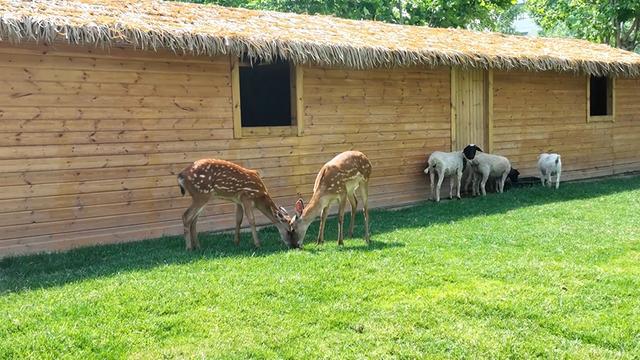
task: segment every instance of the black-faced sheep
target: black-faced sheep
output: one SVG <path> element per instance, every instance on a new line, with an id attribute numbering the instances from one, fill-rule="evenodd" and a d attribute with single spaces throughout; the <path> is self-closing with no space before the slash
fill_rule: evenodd
<path id="1" fill-rule="evenodd" d="M 489 154 L 484 153 L 478 146 L 470 143 L 463 151 L 464 156 L 468 161 L 474 172 L 473 179 L 473 191 L 475 196 L 477 192 L 479 181 L 479 189 L 484 197 L 486 194 L 486 183 L 490 177 L 496 178 L 496 188 L 497 192 L 502 193 L 504 189 L 505 180 L 509 177 L 512 182 L 516 182 L 519 172 L 511 167 L 509 160 L 505 157 L 497 155 Z"/>

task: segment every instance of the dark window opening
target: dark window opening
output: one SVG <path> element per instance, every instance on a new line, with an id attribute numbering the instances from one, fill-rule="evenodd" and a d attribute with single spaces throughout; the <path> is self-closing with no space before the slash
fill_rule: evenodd
<path id="1" fill-rule="evenodd" d="M 269 64 L 253 64 L 253 66 L 241 66 L 239 70 L 240 82 L 241 124 L 244 127 L 279 126 L 292 126 L 291 91 L 291 73 L 289 64 L 285 62 L 277 62 Z"/>
<path id="2" fill-rule="evenodd" d="M 612 83 L 611 79 L 604 77 L 591 76 L 590 81 L 590 116 L 601 116 L 612 115 Z"/>

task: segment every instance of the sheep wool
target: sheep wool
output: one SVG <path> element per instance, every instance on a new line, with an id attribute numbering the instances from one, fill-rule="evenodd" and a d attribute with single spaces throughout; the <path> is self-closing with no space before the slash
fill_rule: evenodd
<path id="1" fill-rule="evenodd" d="M 552 186 L 552 182 L 551 177 L 555 175 L 555 188 L 558 189 L 559 187 L 560 179 L 562 168 L 561 156 L 556 153 L 541 153 L 538 158 L 538 167 L 542 184 L 544 186 L 546 185 L 550 187 Z"/>
<path id="2" fill-rule="evenodd" d="M 433 196 L 434 190 L 435 175 L 439 176 L 435 188 L 435 198 L 436 202 L 440 202 L 440 188 L 445 177 L 451 177 L 455 176 L 457 187 L 457 198 L 460 198 L 460 186 L 464 164 L 464 157 L 462 151 L 448 152 L 435 151 L 430 156 L 428 160 L 428 165 L 424 172 L 426 174 L 430 176 L 430 187 L 431 193 Z M 451 180 L 449 197 L 453 198 L 453 180 Z"/>

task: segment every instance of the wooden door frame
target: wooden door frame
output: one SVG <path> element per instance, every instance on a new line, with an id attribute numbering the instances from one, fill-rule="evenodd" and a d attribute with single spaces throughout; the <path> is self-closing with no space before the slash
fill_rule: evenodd
<path id="1" fill-rule="evenodd" d="M 486 147 L 485 151 L 489 152 L 493 152 L 493 119 L 494 74 L 493 69 L 490 69 L 485 72 L 485 118 L 487 126 L 486 141 Z M 457 90 L 457 74 L 459 69 L 455 67 L 450 67 L 450 96 L 451 136 L 451 151 L 455 151 L 458 150 L 457 137 L 456 130 L 457 132 L 457 111 L 456 106 L 457 100 L 456 96 Z"/>

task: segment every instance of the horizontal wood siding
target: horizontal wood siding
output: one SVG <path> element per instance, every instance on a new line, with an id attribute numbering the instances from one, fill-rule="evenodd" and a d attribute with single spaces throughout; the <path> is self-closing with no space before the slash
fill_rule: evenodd
<path id="1" fill-rule="evenodd" d="M 98 50 L 81 50 L 62 47 L 15 47 L 0 44 L 0 183 L 4 191 L 0 195 L 0 257 L 8 254 L 65 249 L 77 246 L 135 240 L 182 233 L 181 216 L 190 200 L 180 196 L 175 174 L 193 160 L 206 157 L 224 158 L 262 171 L 266 183 L 279 203 L 291 209 L 298 191 L 308 198 L 317 172 L 322 164 L 339 152 L 357 148 L 371 157 L 374 169 L 370 192 L 373 206 L 398 205 L 426 198 L 426 181 L 421 172 L 428 152 L 450 148 L 449 83 L 448 70 L 348 71 L 304 68 L 304 136 L 277 136 L 234 139 L 229 58 L 196 58 L 118 49 L 105 53 Z M 200 231 L 230 228 L 233 224 L 233 204 L 215 201 L 205 211 L 199 223 Z"/>
<path id="2" fill-rule="evenodd" d="M 640 111 L 627 103 L 633 98 L 632 86 L 620 80 L 622 94 L 618 95 L 618 106 L 622 110 L 619 123 L 607 122 L 586 123 L 586 77 L 577 75 L 552 73 L 508 72 L 495 72 L 494 73 L 494 112 L 493 145 L 494 152 L 508 157 L 523 176 L 537 176 L 537 156 L 542 152 L 557 152 L 562 155 L 564 180 L 608 175 L 612 175 L 619 165 L 616 159 L 614 141 L 619 141 L 615 134 L 622 128 L 621 124 L 629 123 L 633 117 L 630 113 L 635 112 L 636 119 Z M 630 166 L 629 169 L 640 170 L 638 166 Z M 635 94 L 640 89 L 635 82 Z M 638 129 L 634 129 L 634 136 L 638 136 Z"/>
<path id="3" fill-rule="evenodd" d="M 621 173 L 640 170 L 640 79 L 616 79 L 616 104 L 615 108 L 616 112 L 616 120 L 614 128 L 613 140 L 614 152 L 614 172 Z"/>

